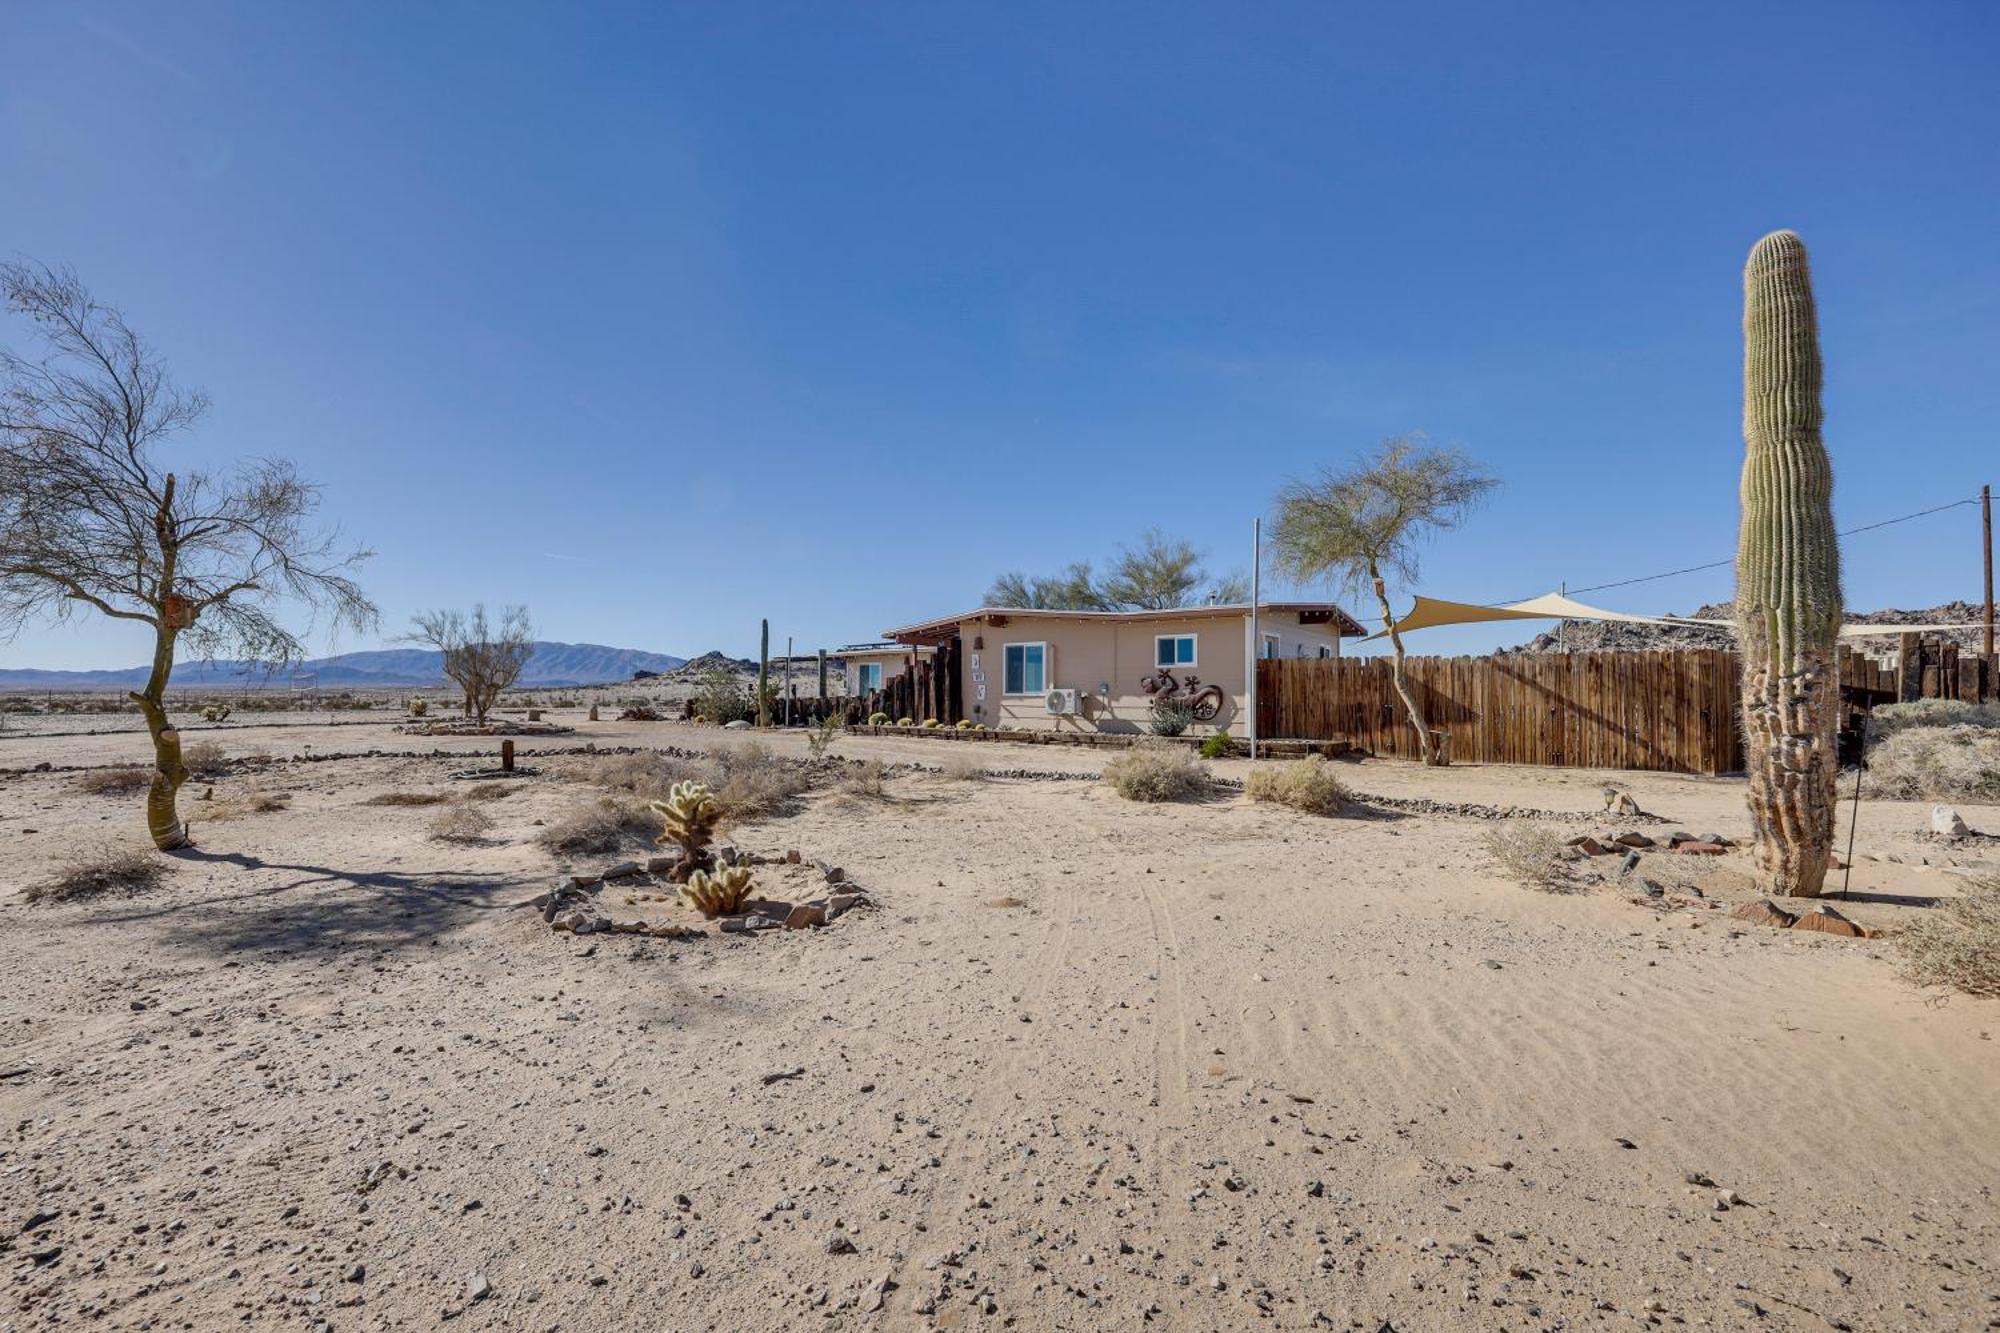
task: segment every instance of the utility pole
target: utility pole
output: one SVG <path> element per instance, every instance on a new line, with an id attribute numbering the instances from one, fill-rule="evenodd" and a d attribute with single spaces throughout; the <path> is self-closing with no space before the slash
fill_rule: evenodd
<path id="1" fill-rule="evenodd" d="M 1250 756 L 1254 761 L 1258 756 L 1257 699 L 1257 679 L 1261 654 L 1260 602 L 1261 594 L 1261 517 L 1253 519 L 1253 555 L 1249 653 L 1247 734 L 1249 741 Z"/>
<path id="2" fill-rule="evenodd" d="M 1995 610 L 1993 568 L 1993 542 L 1991 496 L 1991 486 L 1987 484 L 1982 486 L 1981 502 L 1983 535 L 1984 581 L 1983 654 L 1987 661 L 1989 674 L 1994 671 L 1995 639 Z"/>
<path id="3" fill-rule="evenodd" d="M 784 709 L 784 726 L 789 727 L 792 721 L 792 703 L 793 689 L 792 678 L 793 636 L 788 635 L 786 642 L 786 655 L 784 677 L 785 704 Z"/>

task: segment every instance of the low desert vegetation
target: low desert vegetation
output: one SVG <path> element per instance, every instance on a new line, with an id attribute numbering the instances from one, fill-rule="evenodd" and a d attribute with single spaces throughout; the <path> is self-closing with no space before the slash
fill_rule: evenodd
<path id="1" fill-rule="evenodd" d="M 201 808 L 201 818 L 209 822 L 226 821 L 251 815 L 274 813 L 290 810 L 291 792 L 264 790 L 260 788 L 252 788 L 205 804 Z"/>
<path id="2" fill-rule="evenodd" d="M 600 854 L 614 852 L 633 842 L 651 842 L 659 831 L 659 820 L 644 803 L 626 796 L 603 796 L 578 804 L 542 828 L 534 840 L 545 849 L 559 855 Z"/>
<path id="3" fill-rule="evenodd" d="M 1937 727 L 1972 726 L 2000 728 L 2000 703 L 1977 704 L 1954 700 L 1932 698 L 1879 706 L 1871 711 L 1869 726 L 1870 735 L 1876 742 L 1913 727 Z"/>
<path id="4" fill-rule="evenodd" d="M 688 761 L 658 752 L 645 751 L 633 754 L 603 756 L 569 762 L 560 770 L 561 776 L 608 790 L 627 793 L 647 801 L 665 799 L 674 785 L 695 775 L 695 766 Z"/>
<path id="5" fill-rule="evenodd" d="M 2000 997 L 2000 876 L 1990 875 L 1966 882 L 1960 896 L 1944 901 L 1918 918 L 1897 940 L 1904 976 L 1918 985 L 1947 987 L 1973 995 Z"/>
<path id="6" fill-rule="evenodd" d="M 210 775 L 224 771 L 228 765 L 228 758 L 221 744 L 215 741 L 205 739 L 186 744 L 183 748 L 182 755 L 183 763 L 192 775 Z"/>
<path id="7" fill-rule="evenodd" d="M 1509 820 L 1494 824 L 1486 835 L 1487 849 L 1506 875 L 1523 886 L 1549 892 L 1575 892 L 1585 887 L 1573 870 L 1576 853 L 1569 845 L 1565 831 L 1557 827 L 1525 820 Z"/>
<path id="8" fill-rule="evenodd" d="M 1225 758 L 1233 752 L 1234 744 L 1233 739 L 1225 732 L 1216 732 L 1204 740 L 1199 747 L 1199 752 L 1202 758 L 1211 760 Z"/>
<path id="9" fill-rule="evenodd" d="M 744 822 L 778 814 L 809 787 L 809 780 L 798 764 L 777 755 L 761 742 L 754 741 L 717 750 L 710 762 L 715 777 L 711 785 L 725 822 Z"/>
<path id="10" fill-rule="evenodd" d="M 481 802 L 488 802 L 504 799 L 516 793 L 520 789 L 518 784 L 504 780 L 475 784 L 465 792 L 466 799 Z"/>
<path id="11" fill-rule="evenodd" d="M 986 769 L 975 756 L 961 754 L 948 757 L 941 766 L 940 776 L 949 781 L 964 782 L 985 781 L 989 775 Z"/>
<path id="12" fill-rule="evenodd" d="M 425 807 L 446 804 L 452 799 L 448 793 L 428 791 L 390 791 L 367 798 L 360 804 L 376 807 Z"/>
<path id="13" fill-rule="evenodd" d="M 1198 796 L 1209 788 L 1210 772 L 1187 747 L 1175 745 L 1142 745 L 1124 752 L 1106 764 L 1102 778 L 1126 799 L 1150 803 L 1185 800 Z"/>
<path id="14" fill-rule="evenodd" d="M 427 837 L 432 840 L 459 843 L 476 843 L 488 840 L 495 825 L 493 818 L 475 804 L 462 803 L 447 806 L 432 819 L 427 828 Z"/>
<path id="15" fill-rule="evenodd" d="M 829 752 L 831 746 L 844 730 L 844 720 L 836 714 L 832 714 L 805 729 L 809 756 L 814 759 L 824 758 Z"/>
<path id="16" fill-rule="evenodd" d="M 1155 735 L 1163 737 L 1176 737 L 1184 734 L 1196 719 L 1191 709 L 1177 706 L 1164 706 L 1154 709 L 1149 722 L 1149 729 Z"/>
<path id="17" fill-rule="evenodd" d="M 1871 747 L 1868 763 L 1868 789 L 1871 795 L 1892 799 L 1932 799 L 1978 801 L 2000 801 L 2000 728 L 1969 725 L 1914 725 L 1898 731 Z"/>
<path id="18" fill-rule="evenodd" d="M 134 766 L 91 770 L 79 774 L 75 780 L 78 789 L 88 794 L 112 796 L 132 794 L 147 788 L 152 780 L 152 769 Z"/>
<path id="19" fill-rule="evenodd" d="M 1258 768 L 1246 779 L 1246 792 L 1253 801 L 1279 804 L 1305 813 L 1324 816 L 1336 816 L 1342 813 L 1347 799 L 1346 791 L 1324 758 L 1315 755 L 1296 760 Z"/>
<path id="20" fill-rule="evenodd" d="M 867 800 L 881 800 L 887 797 L 887 768 L 880 760 L 870 759 L 863 760 L 847 769 L 840 782 L 840 793 L 846 797 Z"/>
<path id="21" fill-rule="evenodd" d="M 49 878 L 30 885 L 22 895 L 28 903 L 53 903 L 73 901 L 110 894 L 133 894 L 155 887 L 166 872 L 165 864 L 149 852 L 134 848 L 106 848 L 84 854 L 62 866 Z"/>

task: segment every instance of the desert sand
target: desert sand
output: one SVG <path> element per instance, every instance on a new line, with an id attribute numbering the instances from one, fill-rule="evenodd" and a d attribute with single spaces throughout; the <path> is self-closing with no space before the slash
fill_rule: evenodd
<path id="1" fill-rule="evenodd" d="M 728 832 L 739 847 L 840 863 L 874 900 L 823 929 L 677 940 L 552 932 L 528 899 L 614 857 L 555 858 L 528 839 L 585 791 L 547 775 L 486 806 L 497 828 L 477 846 L 427 840 L 433 810 L 362 805 L 385 790 L 440 790 L 492 740 L 406 738 L 382 721 L 277 727 L 250 721 L 204 732 L 236 755 L 432 751 L 241 768 L 214 782 L 216 803 L 289 792 L 286 807 L 205 823 L 196 783 L 183 798 L 199 844 L 149 893 L 29 906 L 18 893 L 79 851 L 142 837 L 139 797 L 85 795 L 67 767 L 145 761 L 142 732 L 0 739 L 1 1074 L 0 1233 L 8 1278 L 0 1329 L 438 1328 L 570 1331 L 848 1328 L 1521 1330 L 1629 1327 L 1963 1329 L 2000 1326 L 2000 1007 L 1905 985 L 1887 941 L 1809 937 L 1732 922 L 1723 908 L 1753 897 L 1747 855 L 1644 859 L 1723 906 L 1650 911 L 1614 888 L 1551 896 L 1505 880 L 1484 848 L 1484 820 L 1378 808 L 1331 820 L 1251 803 L 1237 791 L 1189 804 L 1134 806 L 1091 778 L 1106 756 L 1089 750 L 845 737 L 835 755 L 931 765 L 969 751 L 991 766 L 1079 776 L 968 781 L 903 771 L 875 801 L 819 786 L 778 817 Z M 1924 805 L 1863 802 L 1856 862 L 1850 916 L 1889 930 L 1979 857 L 1929 842 Z M 1361 793 L 1566 811 L 1578 833 L 1598 829 L 1600 773 L 1459 766 L 1443 772 L 1372 761 L 1340 770 Z M 1659 825 L 1747 838 L 1740 782 L 1618 774 Z M 694 725 L 582 723 L 564 744 L 718 746 L 733 739 Z M 2000 808 L 1961 807 L 1973 826 L 2000 831 Z"/>

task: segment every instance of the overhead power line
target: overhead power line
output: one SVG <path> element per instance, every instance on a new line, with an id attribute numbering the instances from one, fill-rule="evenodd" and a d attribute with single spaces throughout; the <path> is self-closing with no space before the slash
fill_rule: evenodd
<path id="1" fill-rule="evenodd" d="M 1623 587 L 1660 580 L 1712 569 L 1733 566 L 1734 557 L 1660 573 L 1568 590 L 1572 594 L 1586 593 Z M 1932 508 L 1844 530 L 1837 534 L 1842 537 L 1855 535 L 1933 515 L 1964 506 L 1978 505 L 1977 496 L 1954 501 Z"/>

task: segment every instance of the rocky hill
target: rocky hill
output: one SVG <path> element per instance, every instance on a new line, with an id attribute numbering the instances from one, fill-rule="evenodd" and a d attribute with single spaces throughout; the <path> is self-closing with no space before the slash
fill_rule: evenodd
<path id="1" fill-rule="evenodd" d="M 1560 639 L 1554 629 L 1543 633 L 1528 642 L 1504 651 L 1523 653 L 1550 653 L 1560 651 L 1644 651 L 1668 648 L 1734 648 L 1735 635 L 1722 627 L 1649 625 L 1618 622 L 1565 621 Z M 1865 612 L 1848 611 L 1847 621 L 1864 623 L 1977 625 L 1983 612 L 1977 604 L 1961 600 L 1925 609 L 1887 609 Z M 1734 609 L 1728 604 L 1707 604 L 1684 614 L 1693 619 L 1731 619 Z M 1893 631 L 1879 638 L 1846 641 L 1874 656 L 1894 645 Z M 1943 635 L 1965 647 L 1978 648 L 1982 631 L 1972 628 Z"/>

